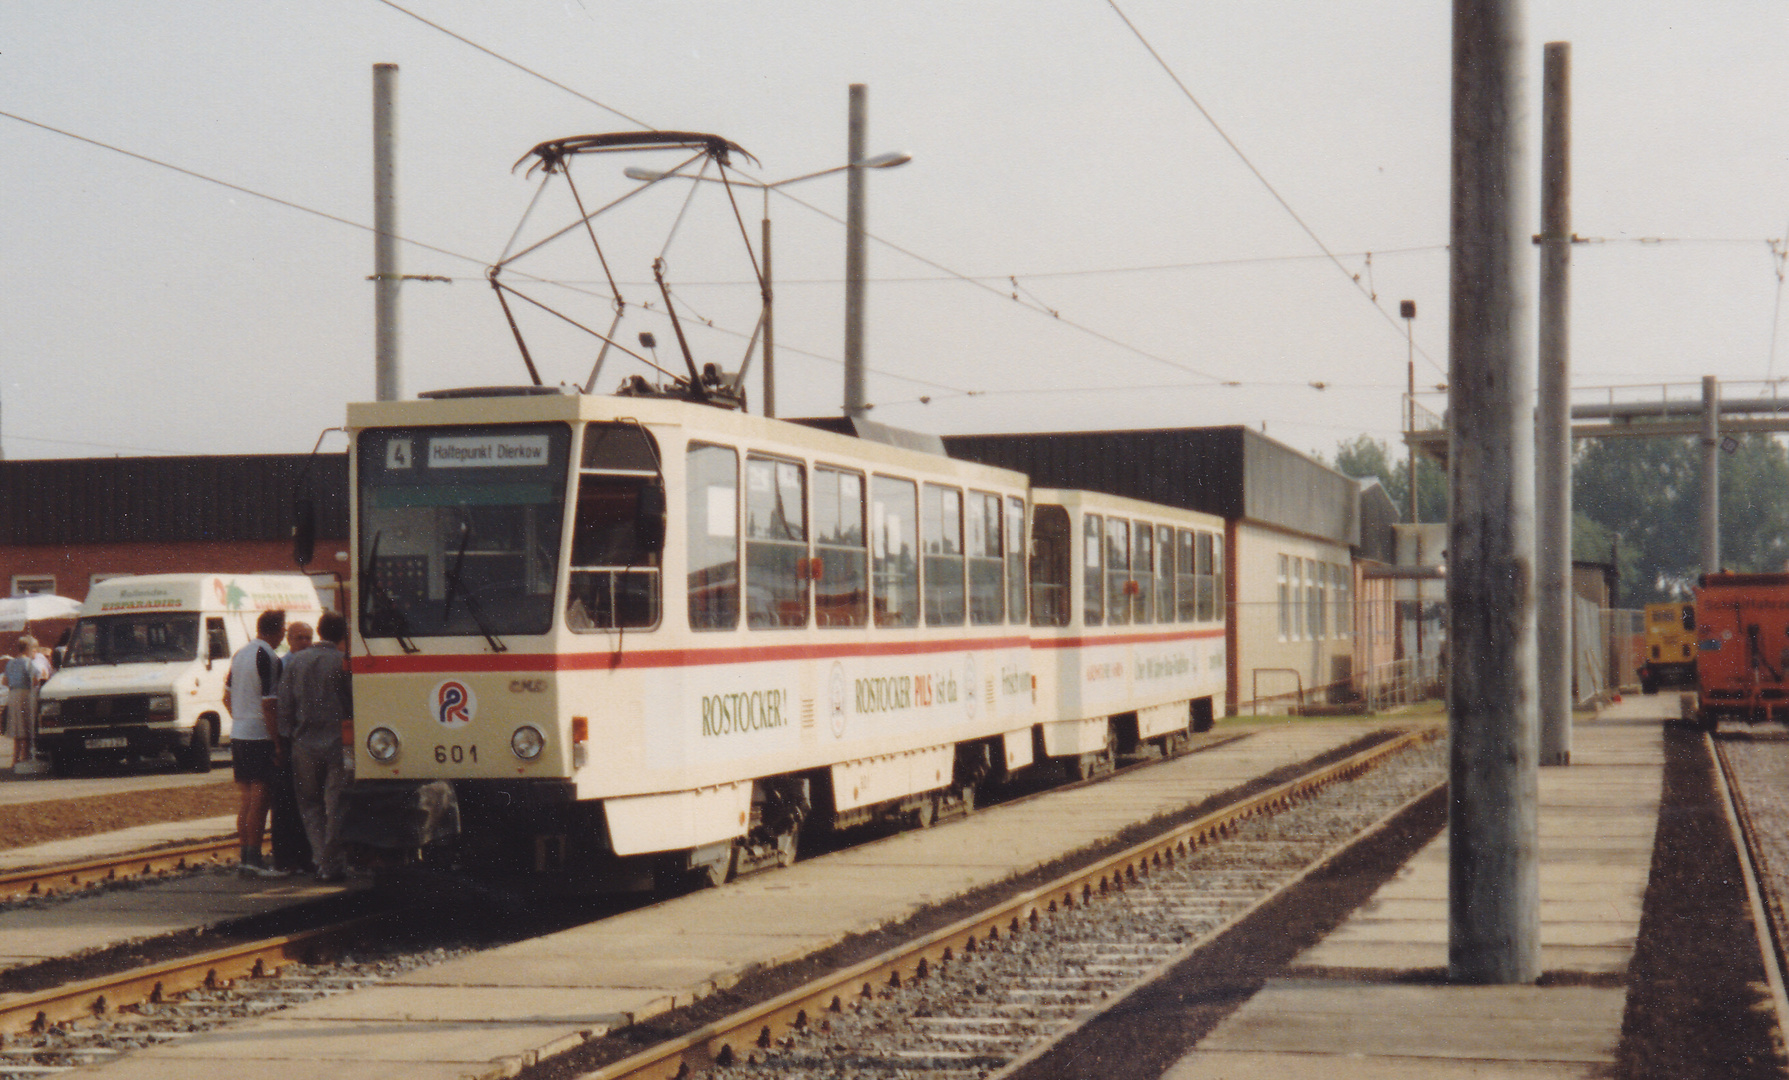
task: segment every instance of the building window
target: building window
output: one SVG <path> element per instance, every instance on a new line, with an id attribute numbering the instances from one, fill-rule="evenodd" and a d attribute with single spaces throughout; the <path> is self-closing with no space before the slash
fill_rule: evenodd
<path id="1" fill-rule="evenodd" d="M 1289 556 L 1281 553 L 1279 560 L 1278 592 L 1279 622 L 1279 639 L 1288 640 L 1291 636 L 1292 621 L 1291 604 L 1291 596 L 1292 582 Z"/>
<path id="2" fill-rule="evenodd" d="M 52 575 L 15 575 L 12 579 L 12 595 L 17 596 L 46 594 L 54 594 L 56 590 L 56 578 Z"/>
<path id="3" fill-rule="evenodd" d="M 1303 560 L 1304 570 L 1303 576 L 1306 605 L 1305 618 L 1306 636 L 1314 641 L 1322 637 L 1322 601 L 1319 582 L 1320 566 L 1316 560 Z"/>

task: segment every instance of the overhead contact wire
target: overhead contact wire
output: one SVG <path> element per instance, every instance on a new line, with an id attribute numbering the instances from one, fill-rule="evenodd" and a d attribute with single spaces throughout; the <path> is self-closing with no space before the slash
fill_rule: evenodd
<path id="1" fill-rule="evenodd" d="M 1393 315 L 1378 303 L 1376 298 L 1327 246 L 1314 230 L 1296 211 L 1210 113 L 1114 0 L 1106 0 L 1107 3 L 1181 92 L 1264 188 L 1337 269 L 1343 273 L 1391 326 L 1402 331 Z M 1418 346 L 1417 350 L 1435 368 L 1445 374 L 1447 370 Z"/>

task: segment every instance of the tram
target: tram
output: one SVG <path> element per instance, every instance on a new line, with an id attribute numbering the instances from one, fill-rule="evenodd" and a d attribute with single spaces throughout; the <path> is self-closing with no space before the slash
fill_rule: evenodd
<path id="1" fill-rule="evenodd" d="M 1211 719 L 1224 668 L 1219 519 L 1095 493 L 1030 490 L 1024 474 L 687 401 L 590 395 L 526 386 L 350 406 L 352 530 L 357 555 L 354 780 L 343 795 L 346 839 L 471 869 L 552 877 L 580 888 L 654 888 L 681 877 L 708 882 L 793 859 L 800 830 L 897 819 L 919 824 L 972 807 L 976 786 L 1052 757 L 1085 776 L 1150 740 L 1170 750 Z"/>

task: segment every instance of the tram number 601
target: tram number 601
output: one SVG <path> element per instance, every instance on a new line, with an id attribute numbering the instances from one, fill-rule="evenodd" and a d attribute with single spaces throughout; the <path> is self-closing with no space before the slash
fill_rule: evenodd
<path id="1" fill-rule="evenodd" d="M 437 763 L 444 764 L 450 762 L 459 764 L 469 760 L 475 764 L 478 759 L 476 744 L 464 747 L 456 744 L 449 746 L 437 744 L 434 748 L 434 757 Z"/>

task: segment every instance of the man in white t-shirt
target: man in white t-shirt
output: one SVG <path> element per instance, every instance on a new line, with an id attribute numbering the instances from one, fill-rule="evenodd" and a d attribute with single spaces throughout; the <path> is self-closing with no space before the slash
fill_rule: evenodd
<path id="1" fill-rule="evenodd" d="M 239 790 L 239 811 L 237 819 L 241 872 L 247 876 L 280 876 L 280 872 L 266 866 L 261 852 L 276 767 L 277 692 L 281 663 L 274 649 L 284 640 L 285 614 L 282 610 L 264 611 L 257 620 L 256 637 L 234 655 L 226 682 L 227 698 L 232 719 L 231 736 L 234 777 Z"/>

